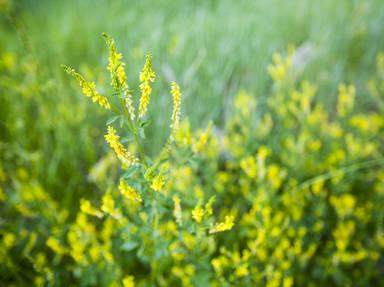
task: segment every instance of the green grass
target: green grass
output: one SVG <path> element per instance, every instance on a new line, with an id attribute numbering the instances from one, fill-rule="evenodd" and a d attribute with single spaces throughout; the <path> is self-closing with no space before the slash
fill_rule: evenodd
<path id="1" fill-rule="evenodd" d="M 17 33 L 11 21 L 3 16 L 1 23 L 2 44 L 0 52 L 11 51 L 16 53 L 20 65 L 32 56 L 37 64 L 35 71 L 24 70 L 12 76 L 13 87 L 1 87 L 4 114 L 0 117 L 7 127 L 7 141 L 17 155 L 19 150 L 27 151 L 20 161 L 29 163 L 44 187 L 58 200 L 69 207 L 77 204 L 79 197 L 93 192 L 99 188 L 86 180 L 90 168 L 105 154 L 107 149 L 102 136 L 105 132 L 105 116 L 80 93 L 76 84 L 60 70 L 59 66 L 64 63 L 79 69 L 90 79 L 107 84 L 109 80 L 105 67 L 107 62 L 107 49 L 101 36 L 105 31 L 116 39 L 117 45 L 126 58 L 128 78 L 131 88 L 138 92 L 138 74 L 144 62 L 144 53 L 149 52 L 153 53 L 154 68 L 158 76 L 150 108 L 152 123 L 148 136 L 151 143 L 144 147 L 150 153 L 155 153 L 159 150 L 169 133 L 169 116 L 171 112 L 170 81 L 176 79 L 180 85 L 184 94 L 182 115 L 189 118 L 194 128 L 203 127 L 211 119 L 220 126 L 225 122 L 227 107 L 238 90 L 245 89 L 255 96 L 262 107 L 271 84 L 266 68 L 273 52 L 282 51 L 291 43 L 298 47 L 309 44 L 311 48 L 310 58 L 303 71 L 305 79 L 317 81 L 324 102 L 334 103 L 338 81 L 354 82 L 358 88 L 363 87 L 374 66 L 376 52 L 384 49 L 382 30 L 384 23 L 384 7 L 381 0 L 363 1 L 307 1 L 301 0 L 223 1 L 85 1 L 15 1 L 15 18 L 23 24 Z M 26 50 L 20 37 L 20 32 L 24 34 L 32 53 Z M 27 96 L 21 96 L 15 85 L 28 87 L 25 92 Z M 367 106 L 362 92 L 357 98 Z"/>

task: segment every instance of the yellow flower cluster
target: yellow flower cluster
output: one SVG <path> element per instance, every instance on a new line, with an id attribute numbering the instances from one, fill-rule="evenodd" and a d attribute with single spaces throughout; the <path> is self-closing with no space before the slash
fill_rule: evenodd
<path id="1" fill-rule="evenodd" d="M 138 202 L 142 202 L 142 199 L 139 193 L 132 187 L 128 185 L 125 181 L 121 179 L 119 185 L 119 190 L 122 195 L 128 199 L 134 201 Z"/>
<path id="2" fill-rule="evenodd" d="M 91 98 L 93 102 L 97 102 L 100 106 L 106 109 L 110 109 L 111 107 L 109 102 L 106 97 L 100 95 L 97 91 L 94 82 L 90 82 L 86 81 L 84 77 L 68 66 L 62 65 L 63 69 L 70 75 L 74 77 L 79 83 L 85 96 L 89 97 Z"/>
<path id="3" fill-rule="evenodd" d="M 234 225 L 234 216 L 230 215 L 229 216 L 225 216 L 224 220 L 225 221 L 216 223 L 211 229 L 210 227 L 209 233 L 212 234 L 229 230 L 231 230 Z"/>
<path id="4" fill-rule="evenodd" d="M 80 209 L 83 213 L 94 216 L 101 218 L 103 215 L 98 209 L 92 206 L 90 201 L 82 199 L 80 203 Z"/>
<path id="5" fill-rule="evenodd" d="M 142 71 L 140 74 L 140 80 L 141 84 L 140 85 L 141 95 L 139 107 L 139 118 L 143 117 L 147 111 L 150 100 L 152 89 L 150 82 L 154 82 L 155 80 L 155 74 L 152 69 L 152 57 L 149 53 L 146 57 L 146 60 Z"/>
<path id="6" fill-rule="evenodd" d="M 204 209 L 199 205 L 197 205 L 192 211 L 192 218 L 198 223 L 200 223 L 201 222 L 204 215 Z"/>
<path id="7" fill-rule="evenodd" d="M 123 280 L 123 286 L 126 287 L 134 287 L 135 285 L 134 281 L 134 277 L 130 275 L 128 276 L 126 276 Z"/>
<path id="8" fill-rule="evenodd" d="M 165 179 L 163 175 L 157 175 L 157 177 L 156 175 L 152 181 L 151 188 L 156 191 L 161 191 L 165 183 Z"/>
<path id="9" fill-rule="evenodd" d="M 105 139 L 107 142 L 115 152 L 118 157 L 122 162 L 124 164 L 130 166 L 128 165 L 136 164 L 139 160 L 133 155 L 120 143 L 119 138 L 120 138 L 117 134 L 116 130 L 112 127 L 108 125 L 108 131 L 106 135 L 105 134 Z"/>
<path id="10" fill-rule="evenodd" d="M 52 249 L 56 254 L 60 255 L 64 255 L 66 253 L 66 249 L 62 246 L 58 240 L 52 237 L 49 237 L 46 242 L 46 245 Z"/>
<path id="11" fill-rule="evenodd" d="M 295 51 L 294 47 L 289 47 L 286 57 L 284 57 L 280 54 L 278 53 L 274 53 L 272 57 L 273 64 L 268 65 L 268 72 L 273 80 L 277 83 L 279 83 L 283 82 L 286 78 L 289 70 L 292 65 L 293 56 Z"/>
<path id="12" fill-rule="evenodd" d="M 182 215 L 181 202 L 179 197 L 177 196 L 173 196 L 174 208 L 173 214 L 177 223 L 180 224 L 182 224 Z"/>
<path id="13" fill-rule="evenodd" d="M 107 34 L 103 33 L 103 37 L 105 38 L 107 45 L 109 49 L 109 61 L 107 69 L 110 73 L 111 77 L 111 86 L 116 90 L 121 92 L 126 105 L 129 116 L 132 121 L 135 119 L 135 110 L 133 104 L 132 95 L 130 94 L 125 71 L 125 64 L 122 60 L 123 57 L 121 53 L 118 52 L 114 40 L 110 37 Z"/>
<path id="14" fill-rule="evenodd" d="M 338 103 L 337 110 L 339 115 L 343 117 L 353 109 L 355 94 L 356 94 L 356 90 L 354 86 L 350 85 L 340 84 L 338 88 Z"/>
<path id="15" fill-rule="evenodd" d="M 192 148 L 196 154 L 197 153 L 202 152 L 211 134 L 212 126 L 212 125 L 211 121 L 206 129 L 207 130 L 202 131 L 199 135 L 197 139 L 193 144 Z"/>
<path id="16" fill-rule="evenodd" d="M 173 134 L 177 129 L 178 129 L 179 125 L 181 109 L 181 97 L 182 95 L 179 87 L 176 82 L 172 82 L 171 87 L 171 93 L 173 97 L 173 110 L 171 118 L 171 124 L 170 126 Z"/>

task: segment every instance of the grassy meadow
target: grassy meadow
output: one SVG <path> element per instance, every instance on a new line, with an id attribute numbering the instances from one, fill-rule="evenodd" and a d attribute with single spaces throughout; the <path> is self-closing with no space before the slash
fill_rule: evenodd
<path id="1" fill-rule="evenodd" d="M 0 286 L 85 286 L 379 286 L 383 284 L 384 256 L 384 65 L 384 6 L 381 0 L 332 0 L 314 1 L 296 0 L 184 1 L 88 0 L 76 1 L 0 0 Z M 109 103 L 100 108 L 100 97 Z M 130 111 L 130 99 L 136 112 Z"/>

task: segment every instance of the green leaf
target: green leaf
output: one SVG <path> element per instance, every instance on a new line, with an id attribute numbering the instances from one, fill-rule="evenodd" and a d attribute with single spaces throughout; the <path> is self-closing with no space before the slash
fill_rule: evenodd
<path id="1" fill-rule="evenodd" d="M 110 125 L 114 123 L 114 122 L 120 118 L 120 116 L 114 116 L 110 118 L 109 118 L 106 123 L 106 125 Z"/>
<path id="2" fill-rule="evenodd" d="M 137 165 L 133 165 L 129 167 L 128 168 L 123 175 L 123 178 L 128 179 L 132 177 L 137 173 L 140 167 Z"/>
<path id="3" fill-rule="evenodd" d="M 152 122 L 148 120 L 148 121 L 141 122 L 140 125 L 141 128 L 145 128 L 145 127 L 150 125 L 151 123 Z"/>
<path id="4" fill-rule="evenodd" d="M 120 117 L 120 127 L 121 129 L 124 125 L 125 120 L 124 117 Z"/>
<path id="5" fill-rule="evenodd" d="M 138 130 L 140 138 L 145 139 L 145 133 L 143 128 L 139 128 Z"/>
<path id="6" fill-rule="evenodd" d="M 139 246 L 139 243 L 136 241 L 129 241 L 125 242 L 125 243 L 121 245 L 120 249 L 126 251 L 130 251 L 134 249 Z"/>

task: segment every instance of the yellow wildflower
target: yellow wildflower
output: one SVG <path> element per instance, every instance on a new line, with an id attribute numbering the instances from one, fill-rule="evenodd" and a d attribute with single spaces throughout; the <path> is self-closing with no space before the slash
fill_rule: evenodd
<path id="1" fill-rule="evenodd" d="M 172 82 L 171 87 L 171 93 L 173 97 L 173 110 L 171 118 L 171 124 L 170 126 L 173 132 L 177 130 L 179 126 L 179 121 L 181 110 L 181 97 L 182 95 L 179 87 L 176 82 Z"/>
<path id="2" fill-rule="evenodd" d="M 110 193 L 108 192 L 106 192 L 102 199 L 102 203 L 101 210 L 106 213 L 110 215 L 115 217 L 117 216 L 117 212 L 115 208 L 115 203 Z"/>
<path id="3" fill-rule="evenodd" d="M 226 231 L 232 229 L 232 228 L 234 225 L 234 216 L 225 216 L 225 218 L 223 222 L 216 223 L 209 231 L 210 234 Z"/>
<path id="4" fill-rule="evenodd" d="M 123 286 L 126 287 L 134 287 L 135 285 L 134 280 L 134 276 L 128 275 L 129 276 L 125 276 L 123 280 Z"/>
<path id="5" fill-rule="evenodd" d="M 105 139 L 109 144 L 113 150 L 114 150 L 118 157 L 122 162 L 123 163 L 127 165 L 136 164 L 139 160 L 133 155 L 120 143 L 119 138 L 120 138 L 117 134 L 115 129 L 113 127 L 109 126 L 108 127 L 108 132 L 106 136 L 105 134 Z"/>
<path id="6" fill-rule="evenodd" d="M 287 278 L 286 276 L 283 280 L 283 287 L 289 287 L 293 286 L 293 285 L 294 282 L 293 277 L 289 276 Z"/>
<path id="7" fill-rule="evenodd" d="M 268 68 L 268 72 L 273 80 L 278 83 L 282 82 L 287 76 L 288 72 L 288 71 L 292 65 L 292 59 L 294 51 L 294 49 L 290 49 L 290 51 L 288 51 L 288 55 L 284 58 L 278 53 L 274 53 L 272 57 L 272 60 L 273 64 L 269 65 Z"/>
<path id="8" fill-rule="evenodd" d="M 155 74 L 152 69 L 152 58 L 150 54 L 146 55 L 146 60 L 142 71 L 140 74 L 140 80 L 141 84 L 140 85 L 141 95 L 139 107 L 139 118 L 142 118 L 145 114 L 148 108 L 150 97 L 152 91 L 152 87 L 150 86 L 150 82 L 154 82 L 155 78 Z"/>
<path id="9" fill-rule="evenodd" d="M 201 222 L 204 215 L 204 209 L 199 205 L 197 205 L 192 211 L 192 218 L 198 223 L 200 223 Z"/>
<path id="10" fill-rule="evenodd" d="M 165 181 L 164 176 L 160 175 L 156 176 L 152 181 L 151 188 L 156 191 L 161 191 L 161 190 L 163 187 L 165 183 Z"/>
<path id="11" fill-rule="evenodd" d="M 212 196 L 208 201 L 206 205 L 205 206 L 205 212 L 207 216 L 208 216 L 212 215 L 213 211 L 212 206 L 216 198 L 214 197 L 216 196 Z"/>
<path id="12" fill-rule="evenodd" d="M 5 233 L 3 237 L 3 241 L 4 245 L 6 248 L 7 249 L 8 249 L 12 248 L 15 244 L 16 240 L 16 236 L 12 233 Z"/>
<path id="13" fill-rule="evenodd" d="M 249 117 L 254 109 L 256 105 L 256 102 L 254 98 L 247 92 L 241 89 L 235 99 L 234 105 L 235 107 L 240 113 L 243 117 Z"/>
<path id="14" fill-rule="evenodd" d="M 80 203 L 80 208 L 83 213 L 87 214 L 101 218 L 102 217 L 102 213 L 99 210 L 92 206 L 89 200 L 86 200 L 82 199 Z"/>
<path id="15" fill-rule="evenodd" d="M 132 187 L 127 184 L 124 180 L 120 180 L 119 187 L 119 189 L 120 193 L 128 199 L 134 201 L 138 202 L 142 202 L 142 199 L 139 193 Z"/>
<path id="16" fill-rule="evenodd" d="M 103 33 L 103 37 L 105 38 L 107 45 L 109 49 L 109 61 L 107 69 L 110 73 L 111 77 L 111 86 L 115 89 L 122 92 L 129 115 L 132 121 L 135 117 L 135 110 L 133 104 L 132 95 L 130 94 L 125 71 L 125 64 L 122 60 L 122 54 L 117 51 L 114 39 Z"/>
<path id="17" fill-rule="evenodd" d="M 345 194 L 338 197 L 336 196 L 331 196 L 330 198 L 330 202 L 334 207 L 337 213 L 340 217 L 343 217 L 349 214 L 351 214 L 356 204 L 356 200 L 354 196 L 350 194 Z"/>
<path id="18" fill-rule="evenodd" d="M 101 246 L 100 248 L 99 244 L 92 244 L 92 245 L 89 249 L 89 255 L 93 262 L 97 263 L 99 259 L 101 254 Z"/>
<path id="19" fill-rule="evenodd" d="M 248 265 L 247 263 L 243 263 L 243 264 L 238 265 L 235 270 L 235 275 L 239 277 L 243 277 L 248 275 L 249 274 Z"/>
<path id="20" fill-rule="evenodd" d="M 173 196 L 174 205 L 174 209 L 173 214 L 175 218 L 177 223 L 180 224 L 182 223 L 182 212 L 181 208 L 180 199 L 178 196 Z"/>
<path id="21" fill-rule="evenodd" d="M 193 145 L 193 151 L 196 153 L 198 153 L 202 151 L 208 140 L 211 133 L 212 125 L 211 121 L 208 125 L 208 126 L 205 131 L 201 132 L 197 140 Z"/>
<path id="22" fill-rule="evenodd" d="M 248 156 L 240 161 L 240 166 L 247 175 L 248 176 L 251 178 L 255 178 L 257 174 L 257 163 L 254 157 L 252 156 Z"/>
<path id="23" fill-rule="evenodd" d="M 337 109 L 339 116 L 344 116 L 348 114 L 353 108 L 356 91 L 355 86 L 351 85 L 340 84 L 338 88 L 338 104 Z"/>
<path id="24" fill-rule="evenodd" d="M 97 92 L 96 87 L 94 82 L 88 82 L 84 77 L 68 66 L 62 65 L 63 68 L 65 72 L 74 77 L 79 83 L 85 96 L 89 97 L 91 98 L 93 102 L 97 102 L 100 106 L 106 109 L 110 109 L 111 107 L 109 102 L 106 97 L 102 96 Z"/>
<path id="25" fill-rule="evenodd" d="M 54 252 L 60 255 L 62 255 L 66 253 L 66 251 L 64 247 L 62 246 L 58 240 L 52 237 L 49 237 L 46 242 L 46 245 L 51 248 Z"/>

